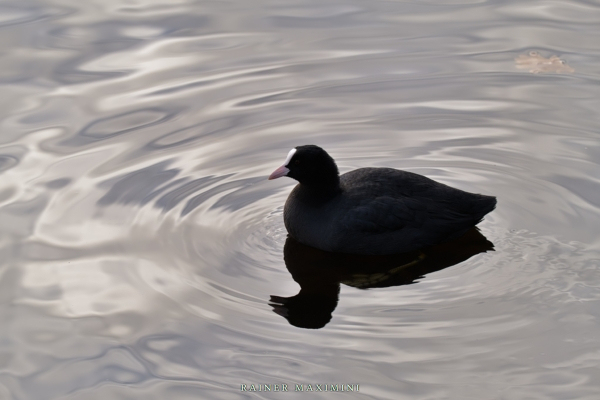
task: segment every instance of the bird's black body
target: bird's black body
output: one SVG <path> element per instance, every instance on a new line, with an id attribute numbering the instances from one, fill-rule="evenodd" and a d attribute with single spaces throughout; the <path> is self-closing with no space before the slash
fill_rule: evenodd
<path id="1" fill-rule="evenodd" d="M 299 181 L 287 199 L 284 210 L 284 223 L 290 235 L 300 242 L 326 251 L 356 254 L 396 254 L 434 245 L 462 234 L 477 223 L 497 205 L 495 197 L 469 193 L 434 181 L 418 174 L 389 168 L 361 168 L 339 176 L 335 162 L 324 150 L 316 146 L 299 146 L 286 166 L 289 171 L 286 175 Z"/>

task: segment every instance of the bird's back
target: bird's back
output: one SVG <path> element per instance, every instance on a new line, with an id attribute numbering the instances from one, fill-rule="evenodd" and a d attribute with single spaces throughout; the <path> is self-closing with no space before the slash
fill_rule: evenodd
<path id="1" fill-rule="evenodd" d="M 333 230 L 335 243 L 331 246 L 334 251 L 368 254 L 388 254 L 408 251 L 438 243 L 462 233 L 479 222 L 484 216 L 495 208 L 496 202 L 495 197 L 470 193 L 450 187 L 420 175 L 409 172 L 387 168 L 362 168 L 346 173 L 340 177 L 342 191 L 336 207 L 336 221 Z"/>

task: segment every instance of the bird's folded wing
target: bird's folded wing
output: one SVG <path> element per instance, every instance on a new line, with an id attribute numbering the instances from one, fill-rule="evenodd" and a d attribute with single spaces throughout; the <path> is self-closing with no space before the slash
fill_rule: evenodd
<path id="1" fill-rule="evenodd" d="M 466 214 L 460 212 L 442 201 L 428 200 L 421 198 L 380 196 L 363 202 L 349 210 L 342 217 L 340 222 L 347 232 L 366 232 L 374 234 L 391 232 L 406 229 L 410 230 L 423 228 L 444 231 L 459 221 L 467 222 L 470 217 Z"/>
<path id="2" fill-rule="evenodd" d="M 418 206 L 417 202 L 408 198 L 395 198 L 383 196 L 367 200 L 347 211 L 342 217 L 340 222 L 347 232 L 367 232 L 375 234 L 396 231 L 407 227 L 416 228 L 422 226 L 429 216 L 427 211 L 422 204 Z"/>

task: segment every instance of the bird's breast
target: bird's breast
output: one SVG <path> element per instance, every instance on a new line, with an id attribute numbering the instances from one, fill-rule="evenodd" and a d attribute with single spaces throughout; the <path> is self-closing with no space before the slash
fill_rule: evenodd
<path id="1" fill-rule="evenodd" d="M 335 231 L 334 226 L 336 213 L 331 204 L 327 204 L 315 207 L 304 203 L 294 197 L 290 197 L 286 202 L 284 209 L 284 224 L 289 234 L 300 243 L 326 250 L 332 246 L 331 239 L 331 234 Z"/>

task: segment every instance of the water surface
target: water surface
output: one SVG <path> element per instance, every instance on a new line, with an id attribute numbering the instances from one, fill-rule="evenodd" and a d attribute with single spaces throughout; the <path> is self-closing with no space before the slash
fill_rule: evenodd
<path id="1" fill-rule="evenodd" d="M 438 1 L 217 1 L 155 0 L 103 1 L 5 1 L 0 8 L 0 128 L 0 400 L 305 398 L 306 393 L 241 393 L 240 384 L 360 384 L 360 391 L 334 395 L 346 399 L 597 399 L 600 392 L 600 181 L 599 176 L 600 8 L 597 2 Z M 480 224 L 481 234 L 494 248 L 461 253 L 455 264 L 425 271 L 425 277 L 362 273 L 363 281 L 333 272 L 314 284 L 315 266 L 335 261 L 318 258 L 306 266 L 308 285 L 330 296 L 310 304 L 320 324 L 293 323 L 280 301 L 300 293 L 297 270 L 284 259 L 283 203 L 294 184 L 290 179 L 265 180 L 293 146 L 311 143 L 327 148 L 343 172 L 370 165 L 410 170 L 464 190 L 498 196 L 499 207 Z M 533 51 L 546 59 L 556 56 L 573 70 L 531 72 L 514 60 Z M 332 398 L 331 393 L 311 393 L 313 398 Z"/>

